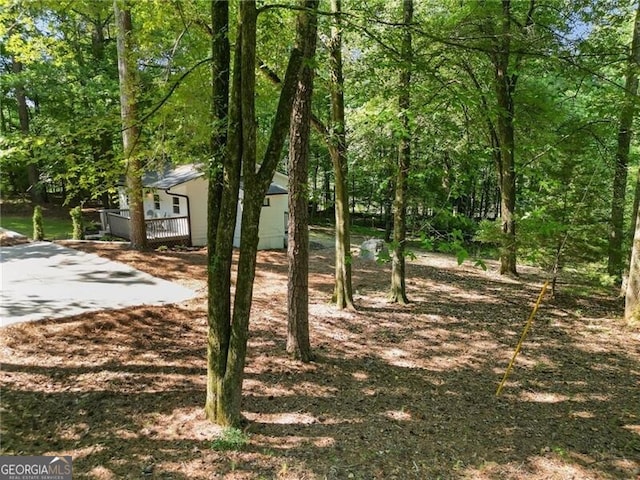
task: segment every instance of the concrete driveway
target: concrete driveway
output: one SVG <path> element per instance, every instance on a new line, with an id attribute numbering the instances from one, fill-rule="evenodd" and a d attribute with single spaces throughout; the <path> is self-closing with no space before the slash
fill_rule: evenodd
<path id="1" fill-rule="evenodd" d="M 1 326 L 19 322 L 65 317 L 90 311 L 121 308 L 142 305 L 156 305 L 180 302 L 195 296 L 195 292 L 183 286 L 160 279 L 120 263 L 111 261 L 93 254 L 89 254 L 48 242 L 34 242 L 21 245 L 0 248 L 0 277 L 2 287 L 0 309 Z"/>

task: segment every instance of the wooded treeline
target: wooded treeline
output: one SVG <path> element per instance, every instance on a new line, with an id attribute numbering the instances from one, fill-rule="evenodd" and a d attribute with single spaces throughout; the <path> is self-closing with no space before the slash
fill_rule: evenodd
<path id="1" fill-rule="evenodd" d="M 225 394 L 228 367 L 241 372 L 245 352 L 231 351 L 248 327 L 259 205 L 276 168 L 295 175 L 297 205 L 313 218 L 336 221 L 336 301 L 340 308 L 353 308 L 349 230 L 352 225 L 383 227 L 392 246 L 392 300 L 405 302 L 404 269 L 406 238 L 420 238 L 424 247 L 454 252 L 462 261 L 468 254 L 470 241 L 496 248 L 503 274 L 515 276 L 521 259 L 556 272 L 568 265 L 596 265 L 610 282 L 621 282 L 626 270 L 632 273 L 627 292 L 627 316 L 637 317 L 639 254 L 631 252 L 638 213 L 638 166 L 634 127 L 637 101 L 640 46 L 636 5 L 627 1 L 496 1 L 462 2 L 454 0 L 394 1 L 221 2 L 214 0 L 155 0 L 96 2 L 92 0 L 15 2 L 3 0 L 0 10 L 0 105 L 2 196 L 30 196 L 36 203 L 45 200 L 48 191 L 61 190 L 70 205 L 93 200 L 108 204 L 118 178 L 171 163 L 203 162 L 209 173 L 210 262 L 209 415 L 226 423 L 238 423 L 238 411 L 214 403 Z M 241 170 L 244 176 L 245 198 L 240 284 L 234 303 L 230 301 L 231 241 Z M 135 117 L 120 111 L 128 92 Z M 304 288 L 305 281 L 293 274 L 289 289 Z M 120 10 L 130 16 L 128 31 L 122 25 Z M 298 230 L 296 239 L 305 247 L 306 237 Z M 291 350 L 304 357 L 293 339 Z M 309 106 L 304 93 L 313 91 Z M 123 74 L 124 64 L 135 71 Z M 305 309 L 292 302 L 290 309 Z"/>

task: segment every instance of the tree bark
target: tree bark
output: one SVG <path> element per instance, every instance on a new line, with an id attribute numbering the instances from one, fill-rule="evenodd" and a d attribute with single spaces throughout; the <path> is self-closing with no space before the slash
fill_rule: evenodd
<path id="1" fill-rule="evenodd" d="M 335 189 L 335 286 L 332 300 L 340 310 L 344 308 L 354 309 L 351 268 L 349 199 L 348 186 L 348 169 L 344 101 L 344 87 L 342 57 L 342 39 L 341 0 L 331 0 L 331 7 L 333 15 L 329 48 L 330 92 L 331 90 L 331 124 L 329 128 L 329 151 L 333 166 Z"/>
<path id="2" fill-rule="evenodd" d="M 299 36 L 295 42 L 304 53 L 303 65 L 301 70 L 294 101 L 289 136 L 289 191 L 288 206 L 289 210 L 288 225 L 288 287 L 287 291 L 288 313 L 287 352 L 292 356 L 305 362 L 312 361 L 309 331 L 308 303 L 309 245 L 309 187 L 308 174 L 310 139 L 311 106 L 314 74 L 313 61 L 316 46 L 317 30 L 316 10 L 318 6 L 319 0 L 301 0 L 301 6 L 313 12 L 298 15 L 298 21 L 303 23 L 296 28 Z"/>
<path id="3" fill-rule="evenodd" d="M 401 50 L 403 64 L 400 76 L 399 110 L 401 118 L 402 132 L 398 149 L 398 162 L 396 176 L 396 189 L 394 203 L 394 221 L 392 261 L 390 301 L 405 304 L 409 302 L 406 294 L 405 265 L 406 219 L 408 180 L 408 175 L 410 166 L 411 146 L 411 127 L 409 118 L 411 77 L 412 39 L 410 26 L 413 20 L 413 0 L 403 0 L 403 13 L 404 33 Z"/>
<path id="4" fill-rule="evenodd" d="M 146 227 L 144 219 L 143 188 L 142 180 L 143 170 L 143 162 L 136 150 L 140 135 L 137 107 L 137 83 L 136 64 L 133 54 L 135 47 L 130 7 L 126 0 L 114 0 L 114 9 L 117 33 L 117 46 L 123 145 L 124 156 L 126 164 L 126 185 L 129 198 L 130 220 L 130 241 L 133 249 L 143 249 L 147 248 Z"/>
<path id="5" fill-rule="evenodd" d="M 636 323 L 640 322 L 640 218 L 640 210 L 636 210 L 635 233 L 632 246 L 632 250 L 629 268 L 629 275 L 626 289 L 625 300 L 625 320 L 629 323 Z M 638 177 L 636 189 L 640 191 L 640 177 Z"/>
<path id="6" fill-rule="evenodd" d="M 230 71 L 229 14 L 229 6 L 227 0 L 211 0 L 212 34 L 211 46 L 212 56 L 211 68 L 212 82 L 212 104 L 211 108 L 212 124 L 212 132 L 210 140 L 210 155 L 208 193 L 208 235 L 209 255 L 210 261 L 215 253 L 215 241 L 221 209 L 224 176 L 223 172 L 225 164 L 224 160 L 228 135 L 228 122 Z"/>
<path id="7" fill-rule="evenodd" d="M 23 82 L 19 81 L 16 86 L 15 91 L 20 129 L 22 136 L 28 136 L 30 131 L 30 120 L 27 102 Z M 40 175 L 38 166 L 33 159 L 30 159 L 26 167 L 29 186 L 29 194 L 33 203 L 40 203 L 44 200 L 44 196 L 42 190 L 39 180 Z M 23 71 L 23 65 L 20 61 L 12 60 L 12 70 L 14 74 L 21 74 Z"/>
<path id="8" fill-rule="evenodd" d="M 628 61 L 625 85 L 625 95 L 620 116 L 617 144 L 612 194 L 611 215 L 609 229 L 608 258 L 608 273 L 616 278 L 617 282 L 621 281 L 624 257 L 623 252 L 624 216 L 630 147 L 635 109 L 635 103 L 638 91 L 638 68 L 640 64 L 640 4 L 637 8 L 634 23 L 633 37 Z"/>

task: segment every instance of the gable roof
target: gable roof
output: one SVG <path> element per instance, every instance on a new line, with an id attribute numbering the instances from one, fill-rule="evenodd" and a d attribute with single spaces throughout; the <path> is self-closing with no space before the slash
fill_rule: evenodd
<path id="1" fill-rule="evenodd" d="M 142 179 L 143 187 L 163 190 L 167 190 L 171 188 L 196 179 L 206 175 L 202 168 L 202 164 L 186 164 L 173 167 L 167 165 L 163 171 L 151 171 L 144 174 Z M 280 195 L 288 193 L 287 189 L 272 182 L 267 192 L 267 195 Z M 240 187 L 243 188 L 242 182 Z"/>

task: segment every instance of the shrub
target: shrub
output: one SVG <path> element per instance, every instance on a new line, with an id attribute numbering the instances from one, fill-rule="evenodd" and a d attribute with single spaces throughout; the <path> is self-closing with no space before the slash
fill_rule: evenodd
<path id="1" fill-rule="evenodd" d="M 33 240 L 38 241 L 44 240 L 44 234 L 43 221 L 42 210 L 41 206 L 37 205 L 34 207 L 33 218 Z"/>
<path id="2" fill-rule="evenodd" d="M 80 206 L 77 206 L 70 210 L 70 214 L 73 224 L 72 239 L 76 240 L 80 240 L 84 239 L 84 235 L 82 215 L 82 211 Z"/>

